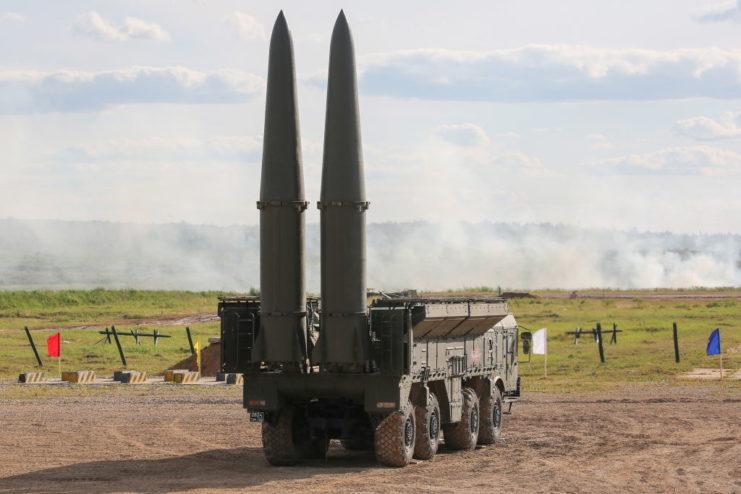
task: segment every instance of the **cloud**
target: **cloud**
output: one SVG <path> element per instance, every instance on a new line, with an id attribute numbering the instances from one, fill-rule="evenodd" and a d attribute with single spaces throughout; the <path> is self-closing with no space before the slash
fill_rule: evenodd
<path id="1" fill-rule="evenodd" d="M 471 146 L 479 146 L 489 144 L 489 139 L 485 131 L 480 127 L 471 123 L 461 124 L 443 125 L 434 129 L 435 133 L 447 141 L 457 145 L 466 147 Z"/>
<path id="2" fill-rule="evenodd" d="M 592 149 L 598 150 L 602 150 L 611 149 L 613 146 L 608 137 L 602 134 L 594 133 L 586 135 L 588 140 L 592 143 Z"/>
<path id="3" fill-rule="evenodd" d="M 724 175 L 741 174 L 741 154 L 708 146 L 695 146 L 693 147 L 677 147 L 669 148 L 650 153 L 625 155 L 621 157 L 600 160 L 587 164 L 591 166 L 603 167 L 617 173 L 634 174 L 707 175 Z"/>
<path id="4" fill-rule="evenodd" d="M 19 13 L 13 12 L 5 12 L 0 14 L 0 21 L 15 22 L 20 23 L 25 21 L 25 16 Z"/>
<path id="5" fill-rule="evenodd" d="M 226 21 L 237 29 L 237 30 L 241 39 L 265 39 L 266 37 L 264 26 L 254 17 L 242 11 L 236 10 L 227 17 Z"/>
<path id="6" fill-rule="evenodd" d="M 0 71 L 0 114 L 9 114 L 86 111 L 97 110 L 116 104 L 157 103 L 178 103 L 183 104 L 206 103 L 242 103 L 264 88 L 264 80 L 258 76 L 235 70 L 222 70 L 203 72 L 179 66 L 165 67 L 148 67 L 136 66 L 125 69 L 94 72 L 72 71 L 43 72 L 37 71 Z"/>
<path id="7" fill-rule="evenodd" d="M 78 17 L 72 27 L 73 32 L 81 36 L 90 38 L 101 41 L 123 41 L 134 39 L 161 41 L 169 40 L 169 35 L 162 27 L 155 23 L 132 17 L 126 17 L 122 25 L 118 26 L 113 24 L 94 11 L 90 11 Z"/>
<path id="8" fill-rule="evenodd" d="M 720 99 L 741 98 L 741 50 L 727 50 L 718 48 L 686 49 L 663 51 L 636 49 L 606 49 L 582 46 L 556 45 L 528 45 L 520 48 L 479 52 L 426 49 L 379 54 L 368 57 L 363 67 L 361 86 L 366 93 L 399 97 L 440 100 L 505 101 L 651 100 L 676 99 L 703 97 Z"/>
<path id="9" fill-rule="evenodd" d="M 163 138 L 131 139 L 115 139 L 98 143 L 70 146 L 52 154 L 46 158 L 56 162 L 69 163 L 96 163 L 113 161 L 117 162 L 130 161 L 163 162 L 188 161 L 215 161 L 258 162 L 261 154 L 262 142 L 261 136 L 218 136 L 204 139 L 182 138 L 167 139 Z"/>
<path id="10" fill-rule="evenodd" d="M 709 8 L 693 16 L 696 21 L 704 22 L 741 21 L 741 0 L 737 0 L 737 2 L 731 2 L 719 4 Z"/>
<path id="11" fill-rule="evenodd" d="M 703 116 L 694 117 L 687 119 L 677 121 L 674 126 L 674 131 L 678 134 L 697 140 L 708 141 L 741 137 L 741 112 L 728 112 L 723 114 L 719 120 L 715 120 L 711 118 Z"/>

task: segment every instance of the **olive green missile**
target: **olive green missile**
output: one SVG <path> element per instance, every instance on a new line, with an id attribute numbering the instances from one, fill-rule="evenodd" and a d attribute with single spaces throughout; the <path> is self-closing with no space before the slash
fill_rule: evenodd
<path id="1" fill-rule="evenodd" d="M 366 199 L 364 179 L 353 40 L 344 12 L 340 12 L 335 24 L 331 40 L 330 51 L 321 192 L 318 207 L 320 211 L 321 259 L 321 332 L 311 359 L 326 371 L 359 372 L 367 367 L 369 339 L 368 332 L 366 291 L 365 216 L 369 203 Z"/>
<path id="2" fill-rule="evenodd" d="M 261 296 L 260 329 L 253 350 L 253 360 L 273 363 L 290 363 L 283 368 L 297 370 L 305 369 L 307 361 L 306 312 L 304 250 L 304 213 L 306 206 L 304 192 L 292 39 L 282 10 L 274 24 L 270 42 L 260 195 L 257 205 L 260 210 L 260 278 Z"/>

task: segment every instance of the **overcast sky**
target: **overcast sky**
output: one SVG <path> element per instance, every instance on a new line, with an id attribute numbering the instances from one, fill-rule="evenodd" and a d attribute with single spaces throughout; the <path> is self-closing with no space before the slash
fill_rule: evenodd
<path id="1" fill-rule="evenodd" d="M 293 35 L 298 75 L 307 200 L 318 200 L 329 38 L 336 15 L 344 7 L 354 35 L 357 54 L 370 221 L 457 220 L 564 223 L 582 226 L 681 232 L 741 232 L 741 3 L 709 0 L 539 1 L 494 0 L 463 2 L 404 1 L 344 2 L 188 0 L 80 1 L 3 0 L 0 5 L 0 217 L 231 224 L 256 224 L 268 40 L 277 11 L 283 8 Z M 307 221 L 318 222 L 317 210 L 308 210 Z"/>

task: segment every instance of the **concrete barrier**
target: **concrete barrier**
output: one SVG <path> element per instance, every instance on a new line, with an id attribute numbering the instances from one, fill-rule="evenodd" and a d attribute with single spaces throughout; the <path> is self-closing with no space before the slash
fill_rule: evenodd
<path id="1" fill-rule="evenodd" d="M 189 371 L 182 369 L 177 369 L 173 370 L 166 370 L 163 377 L 165 382 L 174 382 L 174 377 L 176 374 L 180 374 L 184 373 L 189 372 Z"/>
<path id="2" fill-rule="evenodd" d="M 66 371 L 62 372 L 62 381 L 73 383 L 85 384 L 94 382 L 95 378 L 95 373 L 92 371 L 85 370 L 83 371 Z"/>
<path id="3" fill-rule="evenodd" d="M 241 373 L 227 373 L 225 378 L 226 384 L 235 385 L 243 385 L 243 374 Z"/>
<path id="4" fill-rule="evenodd" d="M 175 372 L 173 376 L 173 382 L 179 384 L 184 384 L 197 382 L 200 378 L 200 373 L 196 371 L 186 371 L 182 372 Z"/>
<path id="5" fill-rule="evenodd" d="M 19 383 L 39 383 L 44 381 L 44 372 L 29 372 L 20 374 L 18 380 Z"/>
<path id="6" fill-rule="evenodd" d="M 126 371 L 121 374 L 120 382 L 123 384 L 131 384 L 142 383 L 146 381 L 146 372 L 134 371 Z"/>

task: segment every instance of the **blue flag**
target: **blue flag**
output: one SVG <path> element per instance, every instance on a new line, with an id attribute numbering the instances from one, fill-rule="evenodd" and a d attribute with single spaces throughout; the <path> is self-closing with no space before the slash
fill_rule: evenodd
<path id="1" fill-rule="evenodd" d="M 711 334 L 708 341 L 706 353 L 708 355 L 717 355 L 721 353 L 720 340 L 720 331 L 717 327 Z"/>

